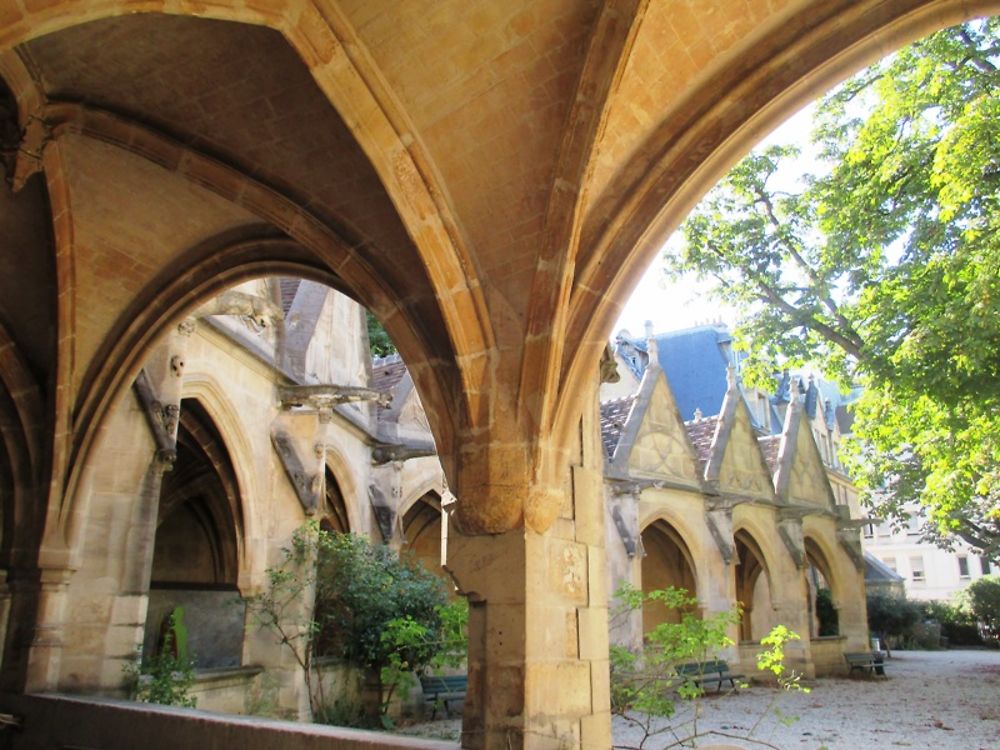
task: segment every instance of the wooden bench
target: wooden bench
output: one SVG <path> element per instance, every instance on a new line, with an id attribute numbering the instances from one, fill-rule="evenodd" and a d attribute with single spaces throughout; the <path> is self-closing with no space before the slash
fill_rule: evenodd
<path id="1" fill-rule="evenodd" d="M 425 675 L 419 677 L 425 701 L 433 703 L 432 721 L 435 717 L 439 702 L 444 705 L 446 716 L 450 715 L 448 701 L 464 698 L 467 691 L 468 675 L 453 675 L 441 676 Z"/>
<path id="2" fill-rule="evenodd" d="M 731 672 L 728 664 L 722 660 L 711 660 L 703 662 L 693 662 L 676 665 L 675 670 L 678 675 L 701 686 L 715 683 L 717 691 L 721 691 L 723 683 L 728 680 L 733 688 L 737 687 L 736 680 L 744 680 L 745 676 L 741 674 L 735 674 Z"/>
<path id="3" fill-rule="evenodd" d="M 855 670 L 866 671 L 871 674 L 885 675 L 883 655 L 881 652 L 850 652 L 844 654 L 844 658 L 849 668 L 849 674 Z"/>

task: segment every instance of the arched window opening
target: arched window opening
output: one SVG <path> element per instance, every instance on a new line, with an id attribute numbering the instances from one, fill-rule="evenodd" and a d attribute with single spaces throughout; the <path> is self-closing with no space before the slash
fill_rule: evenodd
<path id="1" fill-rule="evenodd" d="M 805 546 L 807 563 L 806 574 L 810 619 L 810 635 L 814 637 L 839 636 L 839 616 L 834 600 L 831 569 L 827 560 L 821 549 L 814 540 L 806 537 Z"/>
<path id="2" fill-rule="evenodd" d="M 167 621 L 173 614 L 187 635 L 187 655 L 199 669 L 238 666 L 241 660 L 243 633 L 243 609 L 232 604 L 237 588 L 240 523 L 238 487 L 224 444 L 210 417 L 198 401 L 186 398 L 181 404 L 175 467 L 163 477 L 154 549 L 143 653 L 155 653 L 161 648 Z"/>
<path id="3" fill-rule="evenodd" d="M 415 502 L 404 515 L 402 523 L 405 542 L 404 551 L 414 557 L 427 570 L 450 582 L 441 564 L 441 535 L 442 531 L 440 498 L 434 493 L 428 492 Z"/>
<path id="4" fill-rule="evenodd" d="M 641 562 L 642 589 L 645 594 L 655 590 L 671 587 L 686 589 L 693 598 L 698 595 L 693 563 L 688 547 L 674 527 L 665 521 L 660 520 L 652 524 L 642 532 L 642 542 L 647 554 Z M 662 622 L 679 623 L 683 612 L 668 609 L 662 602 L 647 602 L 643 606 L 643 632 L 649 632 Z"/>
<path id="5" fill-rule="evenodd" d="M 764 556 L 755 539 L 745 531 L 740 531 L 735 534 L 735 540 L 737 563 L 735 567 L 736 583 L 736 598 L 744 610 L 740 628 L 740 639 L 746 641 L 756 641 L 765 636 L 775 624 L 769 580 Z"/>

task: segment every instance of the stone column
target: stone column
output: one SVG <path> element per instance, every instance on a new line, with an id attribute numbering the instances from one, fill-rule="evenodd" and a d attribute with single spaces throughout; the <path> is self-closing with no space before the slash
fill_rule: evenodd
<path id="1" fill-rule="evenodd" d="M 39 581 L 21 581 L 14 591 L 15 602 L 25 606 L 33 606 L 37 614 L 30 649 L 27 655 L 24 692 L 29 693 L 54 689 L 58 684 L 63 646 L 62 632 L 67 601 L 67 590 L 72 571 L 64 569 L 42 569 Z"/>
<path id="2" fill-rule="evenodd" d="M 469 686 L 465 706 L 462 745 L 468 749 L 610 747 L 610 712 L 607 619 L 607 576 L 605 565 L 602 480 L 599 472 L 574 466 L 572 492 L 562 514 L 544 534 L 520 528 L 496 535 L 464 535 L 451 518 L 446 567 L 470 602 Z"/>

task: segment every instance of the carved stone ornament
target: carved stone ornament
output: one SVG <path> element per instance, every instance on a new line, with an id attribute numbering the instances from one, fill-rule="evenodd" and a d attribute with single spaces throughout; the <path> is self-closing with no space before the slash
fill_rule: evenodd
<path id="1" fill-rule="evenodd" d="M 372 484 L 369 487 L 369 495 L 370 501 L 383 542 L 388 543 L 392 540 L 393 528 L 395 521 L 396 513 L 395 509 L 392 505 L 386 498 L 383 492 L 376 485 Z"/>
<path id="2" fill-rule="evenodd" d="M 133 387 L 142 409 L 156 445 L 156 458 L 164 467 L 164 471 L 172 468 L 177 456 L 176 444 L 177 426 L 179 419 L 179 404 L 169 404 L 166 408 L 156 399 L 147 374 L 143 368 L 134 381 Z"/>

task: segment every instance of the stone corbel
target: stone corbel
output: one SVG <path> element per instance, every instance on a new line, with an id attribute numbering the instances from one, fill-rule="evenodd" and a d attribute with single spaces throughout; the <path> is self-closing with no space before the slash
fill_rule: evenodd
<path id="1" fill-rule="evenodd" d="M 314 515 L 319 505 L 321 476 L 317 474 L 309 474 L 295 447 L 292 437 L 286 431 L 278 429 L 272 432 L 272 443 L 301 504 L 306 515 Z"/>
<path id="2" fill-rule="evenodd" d="M 179 405 L 175 404 L 164 405 L 157 399 L 144 368 L 138 374 L 133 384 L 133 388 L 137 396 L 156 444 L 156 458 L 168 469 L 172 468 L 177 456 L 177 433 L 179 418 Z"/>
<path id="3" fill-rule="evenodd" d="M 797 568 L 801 569 L 805 568 L 806 557 L 801 519 L 797 517 L 786 517 L 778 521 L 778 532 Z"/>
<path id="4" fill-rule="evenodd" d="M 394 505 L 376 485 L 372 484 L 369 487 L 369 499 L 374 512 L 377 525 L 384 542 L 387 544 L 391 542 L 393 534 L 393 527 L 395 522 L 396 510 Z"/>
<path id="5" fill-rule="evenodd" d="M 714 507 L 706 508 L 705 519 L 711 535 L 717 546 L 724 561 L 727 566 L 731 564 L 734 556 L 734 550 L 732 512 L 732 506 L 727 504 L 720 504 Z"/>

